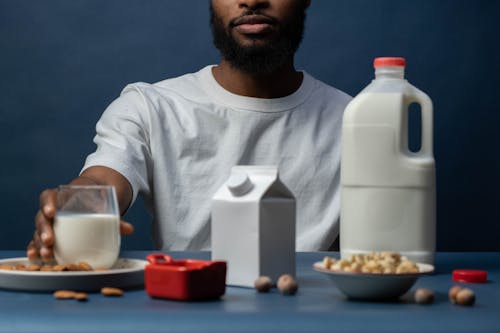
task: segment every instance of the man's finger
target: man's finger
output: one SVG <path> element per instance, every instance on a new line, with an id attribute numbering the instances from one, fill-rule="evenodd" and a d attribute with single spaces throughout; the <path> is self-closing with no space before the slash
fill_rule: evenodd
<path id="1" fill-rule="evenodd" d="M 120 223 L 120 231 L 121 235 L 129 235 L 133 233 L 134 231 L 134 229 L 133 225 L 125 221 L 121 220 Z"/>
<path id="2" fill-rule="evenodd" d="M 33 239 L 31 243 L 30 244 L 32 243 L 35 248 L 36 248 L 38 252 L 42 245 L 40 238 L 40 234 L 39 234 L 38 230 L 35 230 L 33 237 Z"/>
<path id="3" fill-rule="evenodd" d="M 36 228 L 40 237 L 41 245 L 48 246 L 52 246 L 54 243 L 54 235 L 52 225 L 52 220 L 48 220 L 44 214 L 40 211 L 39 211 L 35 217 L 35 220 Z"/>
<path id="4" fill-rule="evenodd" d="M 50 219 L 54 217 L 57 209 L 57 190 L 53 189 L 47 189 L 49 190 L 44 190 L 40 195 L 40 209 L 46 217 Z"/>
<path id="5" fill-rule="evenodd" d="M 34 261 L 38 259 L 39 257 L 39 253 L 34 241 L 33 239 L 28 245 L 27 250 L 27 256 L 29 260 Z"/>
<path id="6" fill-rule="evenodd" d="M 53 260 L 54 256 L 53 255 L 53 248 L 51 247 L 47 247 L 43 246 L 40 250 L 40 255 L 43 261 L 49 261 Z"/>

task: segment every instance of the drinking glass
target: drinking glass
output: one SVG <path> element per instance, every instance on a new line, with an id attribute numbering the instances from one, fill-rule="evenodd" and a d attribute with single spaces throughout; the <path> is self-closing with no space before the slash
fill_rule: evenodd
<path id="1" fill-rule="evenodd" d="M 58 264 L 77 264 L 82 261 L 87 263 L 95 269 L 112 267 L 118 258 L 120 247 L 120 217 L 115 188 L 111 186 L 86 186 L 62 185 L 58 187 L 57 206 L 53 227 L 55 236 L 54 256 Z"/>

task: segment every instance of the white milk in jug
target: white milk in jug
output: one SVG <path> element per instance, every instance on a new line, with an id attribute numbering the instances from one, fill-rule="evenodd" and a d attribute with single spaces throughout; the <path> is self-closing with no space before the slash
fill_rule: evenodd
<path id="1" fill-rule="evenodd" d="M 404 79 L 404 70 L 406 63 L 404 58 L 378 58 L 374 60 L 375 72 L 375 79 L 347 105 L 344 115 L 342 129 L 341 192 L 340 247 L 341 257 L 347 257 L 352 254 L 376 251 L 397 251 L 415 261 L 433 264 L 434 259 L 435 243 L 435 165 L 432 148 L 433 136 L 433 107 L 430 98 L 424 93 L 413 86 Z M 421 110 L 421 142 L 419 151 L 414 152 L 409 149 L 408 131 L 408 110 L 411 103 L 419 103 Z"/>

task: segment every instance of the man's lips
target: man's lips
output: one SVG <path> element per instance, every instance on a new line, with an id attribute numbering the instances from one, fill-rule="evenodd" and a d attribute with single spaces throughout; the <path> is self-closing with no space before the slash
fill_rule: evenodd
<path id="1" fill-rule="evenodd" d="M 260 15 L 246 15 L 235 19 L 232 23 L 232 25 L 236 31 L 242 34 L 264 34 L 270 32 L 273 28 L 275 21 L 271 18 L 266 16 Z"/>

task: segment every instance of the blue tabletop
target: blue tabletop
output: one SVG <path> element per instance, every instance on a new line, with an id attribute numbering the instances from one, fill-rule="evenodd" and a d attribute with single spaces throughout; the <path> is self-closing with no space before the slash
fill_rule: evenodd
<path id="1" fill-rule="evenodd" d="M 283 296 L 275 290 L 266 294 L 247 288 L 228 287 L 225 294 L 220 300 L 199 302 L 184 302 L 150 298 L 142 289 L 128 291 L 121 298 L 108 298 L 96 293 L 90 293 L 88 302 L 66 301 L 55 300 L 50 293 L 36 293 L 0 290 L 0 332 L 228 332 L 454 332 L 500 332 L 500 291 L 497 284 L 500 278 L 500 253 L 437 253 L 435 274 L 421 277 L 412 289 L 427 287 L 436 291 L 436 301 L 430 305 L 420 305 L 407 301 L 406 296 L 397 302 L 366 302 L 347 300 L 328 277 L 312 270 L 312 264 L 322 259 L 326 253 L 297 253 L 297 275 L 300 291 L 294 296 Z M 471 307 L 453 305 L 448 300 L 447 293 L 452 284 L 451 271 L 457 268 L 483 269 L 488 271 L 488 282 L 483 284 L 468 284 L 476 293 L 476 304 Z M 175 258 L 198 258 L 207 259 L 211 256 L 205 252 L 168 253 Z M 23 256 L 23 251 L 0 251 L 0 258 L 9 258 Z M 121 257 L 134 258 L 144 258 L 148 252 L 125 252 Z M 327 253 L 335 257 L 338 253 Z"/>

